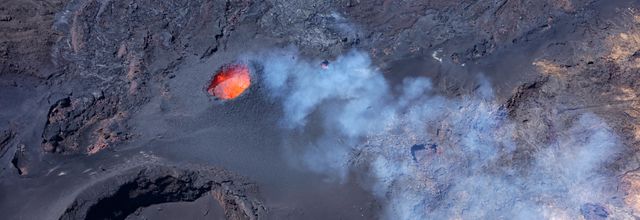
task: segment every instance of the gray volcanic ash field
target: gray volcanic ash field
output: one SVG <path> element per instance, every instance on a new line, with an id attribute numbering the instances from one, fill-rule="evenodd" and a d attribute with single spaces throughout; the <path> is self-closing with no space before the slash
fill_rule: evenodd
<path id="1" fill-rule="evenodd" d="M 636 0 L 427 0 L 263 0 L 161 0 L 3 0 L 0 4 L 0 206 L 1 219 L 431 219 L 640 219 L 640 2 Z"/>

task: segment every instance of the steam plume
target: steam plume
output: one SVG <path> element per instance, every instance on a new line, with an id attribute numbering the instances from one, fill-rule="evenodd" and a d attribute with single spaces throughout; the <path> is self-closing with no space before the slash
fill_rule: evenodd
<path id="1" fill-rule="evenodd" d="M 608 187 L 616 181 L 602 168 L 617 153 L 618 139 L 601 119 L 591 113 L 580 116 L 570 129 L 548 146 L 536 146 L 537 151 L 531 153 L 531 159 L 520 164 L 513 155 L 518 148 L 514 139 L 515 124 L 507 119 L 494 101 L 492 87 L 486 79 L 478 77 L 479 88 L 469 94 L 455 99 L 436 95 L 429 78 L 421 77 L 405 79 L 396 95 L 381 73 L 374 68 L 369 57 L 364 53 L 354 51 L 337 58 L 327 69 L 319 68 L 320 60 L 306 60 L 291 49 L 272 52 L 259 58 L 263 67 L 262 82 L 273 98 L 281 102 L 284 112 L 282 124 L 293 131 L 306 132 L 313 126 L 320 126 L 320 131 L 309 147 L 300 146 L 305 149 L 299 158 L 310 170 L 332 175 L 344 181 L 349 170 L 355 167 L 370 171 L 372 192 L 386 202 L 385 217 L 389 219 L 524 219 L 563 218 L 574 219 L 592 214 L 587 207 L 596 207 L 599 211 L 595 216 L 614 215 L 615 206 L 611 200 L 614 195 Z M 425 145 L 419 152 L 411 152 L 409 148 L 417 144 Z M 313 124 L 308 123 L 317 117 Z"/>

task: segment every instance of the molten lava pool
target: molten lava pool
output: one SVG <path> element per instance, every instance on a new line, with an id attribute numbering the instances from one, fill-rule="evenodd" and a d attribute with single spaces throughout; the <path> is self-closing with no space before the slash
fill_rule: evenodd
<path id="1" fill-rule="evenodd" d="M 207 89 L 208 93 L 219 98 L 227 100 L 236 98 L 240 95 L 250 86 L 251 82 L 250 74 L 248 66 L 243 64 L 235 64 L 224 67 L 219 71 L 217 72 L 208 88 Z"/>

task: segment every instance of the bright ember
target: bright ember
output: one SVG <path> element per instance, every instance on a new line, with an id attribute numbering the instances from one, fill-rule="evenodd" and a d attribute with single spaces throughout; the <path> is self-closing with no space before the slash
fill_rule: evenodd
<path id="1" fill-rule="evenodd" d="M 225 100 L 237 98 L 240 95 L 250 86 L 251 82 L 249 69 L 247 65 L 241 64 L 237 64 L 224 67 L 217 73 L 209 86 L 207 90 L 209 94 Z"/>

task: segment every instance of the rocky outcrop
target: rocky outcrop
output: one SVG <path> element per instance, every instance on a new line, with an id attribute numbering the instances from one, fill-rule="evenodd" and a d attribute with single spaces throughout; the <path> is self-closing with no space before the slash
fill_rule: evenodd
<path id="1" fill-rule="evenodd" d="M 120 141 L 126 138 L 123 121 L 124 117 L 123 112 L 118 112 L 117 107 L 119 101 L 117 97 L 104 97 L 101 92 L 93 95 L 82 96 L 78 98 L 66 97 L 56 102 L 49 111 L 48 115 L 48 119 L 42 134 L 43 141 L 42 145 L 44 152 L 69 153 L 95 153 L 112 143 Z"/>

